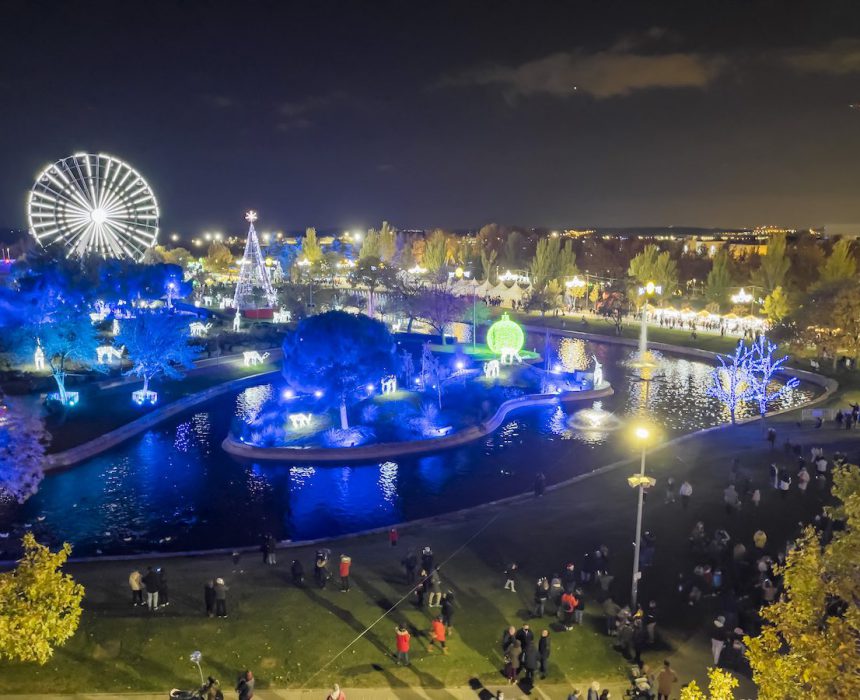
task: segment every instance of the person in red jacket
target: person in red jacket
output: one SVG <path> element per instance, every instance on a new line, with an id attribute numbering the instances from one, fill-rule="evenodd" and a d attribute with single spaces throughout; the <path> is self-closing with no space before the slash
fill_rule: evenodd
<path id="1" fill-rule="evenodd" d="M 409 656 L 411 636 L 405 626 L 401 624 L 395 629 L 396 633 L 397 665 L 402 664 L 408 666 L 410 663 Z"/>
<path id="2" fill-rule="evenodd" d="M 339 572 L 341 583 L 341 592 L 348 592 L 350 589 L 349 574 L 350 576 L 351 557 L 350 557 L 342 553 L 340 557 Z"/>
<path id="3" fill-rule="evenodd" d="M 438 644 L 444 655 L 448 653 L 446 645 L 446 629 L 441 616 L 437 616 L 431 623 L 430 642 L 428 646 L 428 652 L 432 650 L 435 645 Z"/>

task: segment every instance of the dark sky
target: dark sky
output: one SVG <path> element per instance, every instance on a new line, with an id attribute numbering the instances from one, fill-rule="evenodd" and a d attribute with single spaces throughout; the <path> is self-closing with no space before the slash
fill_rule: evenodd
<path id="1" fill-rule="evenodd" d="M 0 0 L 0 223 L 24 227 L 26 194 L 41 166 L 81 150 L 110 152 L 130 162 L 149 180 L 161 204 L 163 231 L 243 230 L 243 210 L 258 208 L 261 228 L 346 227 L 374 225 L 386 218 L 399 227 L 473 227 L 489 221 L 535 226 L 590 225 L 804 225 L 860 221 L 860 111 L 848 107 L 860 98 L 860 2 L 636 2 L 438 1 L 173 2 Z"/>

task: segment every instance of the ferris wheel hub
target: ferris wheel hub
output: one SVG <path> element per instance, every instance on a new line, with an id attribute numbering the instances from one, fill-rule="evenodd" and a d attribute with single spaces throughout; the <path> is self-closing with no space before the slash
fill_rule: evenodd
<path id="1" fill-rule="evenodd" d="M 107 218 L 107 215 L 104 209 L 100 208 L 96 208 L 91 211 L 90 217 L 93 222 L 97 224 L 101 224 L 105 222 Z"/>

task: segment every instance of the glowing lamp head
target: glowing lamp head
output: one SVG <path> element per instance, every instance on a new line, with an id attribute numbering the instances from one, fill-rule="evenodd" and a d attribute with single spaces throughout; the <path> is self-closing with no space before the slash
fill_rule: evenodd
<path id="1" fill-rule="evenodd" d="M 98 225 L 102 224 L 106 221 L 107 217 L 107 213 L 103 208 L 99 207 L 92 210 L 90 216 L 92 222 Z"/>
<path id="2" fill-rule="evenodd" d="M 369 382 L 366 386 L 366 389 L 368 393 L 373 393 L 374 389 L 374 385 L 370 383 Z"/>
<path id="3" fill-rule="evenodd" d="M 502 318 L 491 325 L 487 333 L 487 344 L 492 353 L 501 355 L 506 352 L 514 353 L 518 354 L 524 345 L 525 337 L 521 327 L 516 323 L 510 320 L 508 314 L 504 313 Z"/>
<path id="4" fill-rule="evenodd" d="M 635 435 L 637 439 L 642 440 L 646 440 L 649 438 L 650 434 L 648 429 L 640 426 L 635 429 Z"/>
<path id="5" fill-rule="evenodd" d="M 287 400 L 294 398 L 295 394 L 293 390 L 288 388 L 282 392 L 282 397 Z"/>
<path id="6" fill-rule="evenodd" d="M 323 392 L 320 390 L 316 390 L 315 392 L 314 390 L 314 395 L 316 398 L 320 398 L 323 396 Z"/>
<path id="7" fill-rule="evenodd" d="M 463 361 L 457 361 L 455 367 L 456 365 L 456 369 L 461 370 L 465 367 L 463 366 L 465 366 Z"/>

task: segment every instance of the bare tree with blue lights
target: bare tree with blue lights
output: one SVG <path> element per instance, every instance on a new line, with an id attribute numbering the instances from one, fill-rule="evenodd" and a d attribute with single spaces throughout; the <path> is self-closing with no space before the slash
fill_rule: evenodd
<path id="1" fill-rule="evenodd" d="M 793 377 L 788 379 L 785 383 L 779 384 L 775 379 L 776 375 L 784 369 L 784 365 L 789 359 L 788 355 L 776 359 L 775 354 L 778 348 L 763 335 L 759 335 L 757 339 L 752 345 L 748 362 L 748 380 L 751 386 L 752 398 L 758 403 L 760 415 L 764 418 L 769 403 L 776 400 L 799 385 L 798 379 Z"/>
<path id="2" fill-rule="evenodd" d="M 754 390 L 751 378 L 751 365 L 752 351 L 744 345 L 743 341 L 739 341 L 733 355 L 716 355 L 721 365 L 712 370 L 711 383 L 707 390 L 708 395 L 721 401 L 729 410 L 732 424 L 736 423 L 736 411 L 741 404 L 754 398 Z"/>

